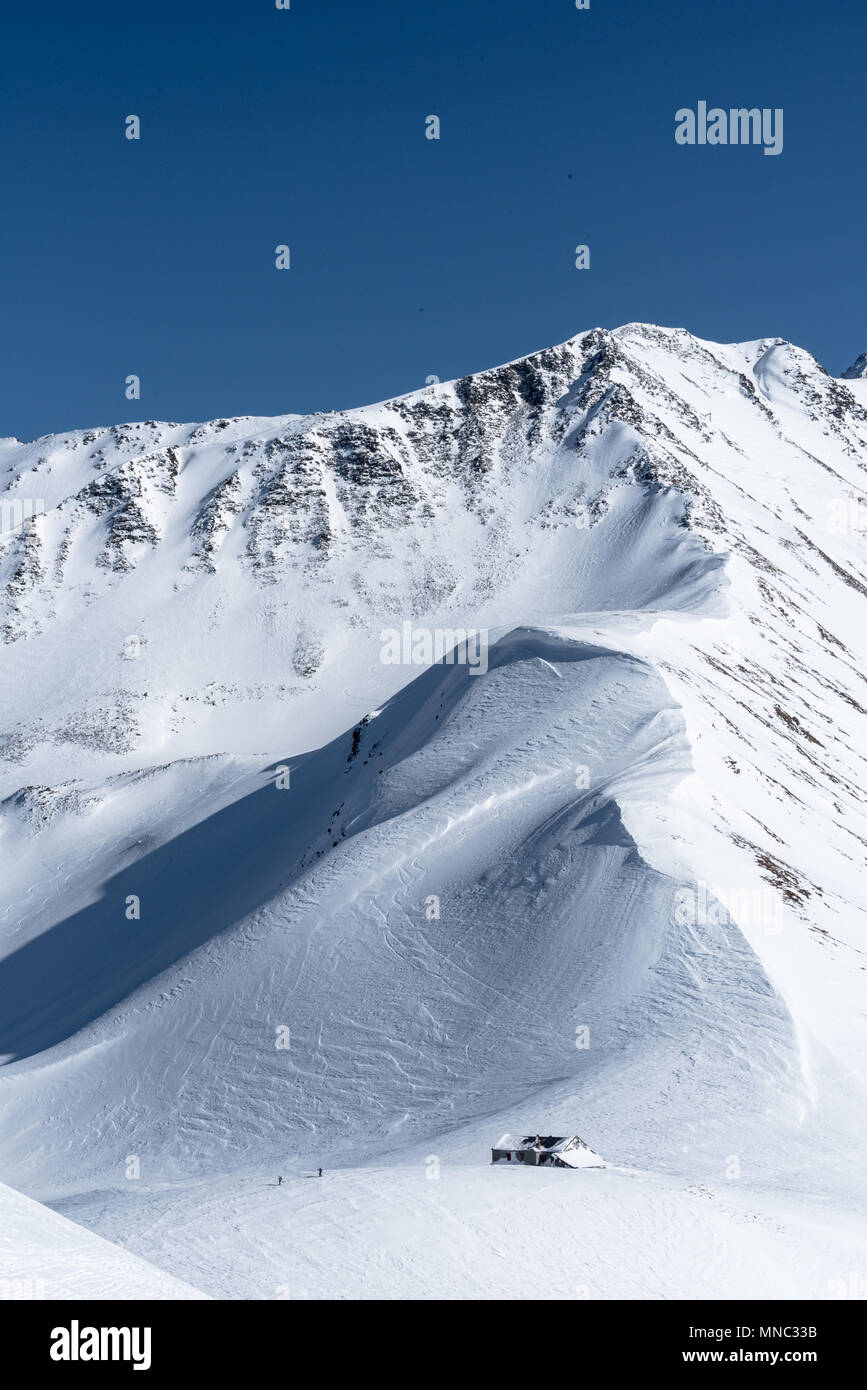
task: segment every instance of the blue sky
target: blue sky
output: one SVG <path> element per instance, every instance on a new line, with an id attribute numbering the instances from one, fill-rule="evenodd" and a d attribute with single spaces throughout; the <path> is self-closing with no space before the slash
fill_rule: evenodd
<path id="1" fill-rule="evenodd" d="M 594 0 L 580 13 L 572 0 L 293 0 L 287 12 L 266 1 L 65 5 L 50 1 L 3 17 L 4 78 L 0 94 L 3 213 L 0 224 L 4 359 L 0 382 L 0 433 L 28 438 L 50 431 L 143 418 L 186 420 L 337 408 L 369 402 L 508 360 L 595 326 L 647 319 L 725 341 L 777 334 L 799 342 L 837 373 L 867 347 L 864 57 L 867 19 L 861 2 Z M 785 139 L 779 158 L 752 147 L 680 147 L 674 141 L 674 112 L 703 100 L 717 106 L 783 107 Z M 274 247 L 291 246 L 292 270 L 275 270 Z M 141 141 L 123 136 L 128 113 L 142 118 Z M 590 270 L 574 269 L 574 247 L 590 245 Z M 425 140 L 425 117 L 440 116 L 441 140 Z M 130 372 L 142 378 L 139 402 L 123 395 Z"/>

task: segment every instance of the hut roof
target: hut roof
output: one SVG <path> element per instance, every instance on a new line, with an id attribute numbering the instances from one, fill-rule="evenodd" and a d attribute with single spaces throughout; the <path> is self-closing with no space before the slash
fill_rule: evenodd
<path id="1" fill-rule="evenodd" d="M 577 1135 L 569 1137 L 539 1135 L 506 1135 L 501 1137 L 494 1147 L 497 1151 L 511 1151 L 534 1150 L 538 1147 L 540 1152 L 555 1155 L 561 1161 L 571 1167 L 604 1167 L 604 1161 Z"/>

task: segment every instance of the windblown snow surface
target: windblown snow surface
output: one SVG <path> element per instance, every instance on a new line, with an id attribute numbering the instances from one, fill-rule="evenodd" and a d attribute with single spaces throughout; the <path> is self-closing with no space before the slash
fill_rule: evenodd
<path id="1" fill-rule="evenodd" d="M 0 1184 L 0 1269 L 0 1298 L 5 1300 L 44 1299 L 112 1299 L 183 1300 L 204 1298 L 197 1291 L 26 1196 Z"/>
<path id="2" fill-rule="evenodd" d="M 865 1088 L 865 753 L 867 378 L 832 379 L 806 352 L 776 339 L 722 347 L 677 330 L 633 325 L 591 332 L 515 363 L 362 410 L 190 426 L 149 422 L 0 444 L 0 505 L 33 511 L 0 541 L 0 1057 L 0 1179 L 190 1287 L 223 1298 L 464 1298 L 861 1297 L 867 1294 L 862 1131 Z M 384 662 L 382 632 L 409 623 L 417 630 L 487 629 L 488 669 Z M 581 1136 L 608 1166 L 577 1172 L 490 1164 L 490 1149 L 506 1131 Z M 3 1278 L 40 1277 L 23 1239 Z"/>

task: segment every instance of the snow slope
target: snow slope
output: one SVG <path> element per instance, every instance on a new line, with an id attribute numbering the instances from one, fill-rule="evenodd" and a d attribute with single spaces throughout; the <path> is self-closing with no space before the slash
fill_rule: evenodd
<path id="1" fill-rule="evenodd" d="M 363 410 L 314 417 L 117 427 L 0 446 L 0 503 L 30 498 L 35 515 L 0 541 L 5 644 L 0 679 L 0 844 L 4 848 L 0 952 L 0 1170 L 5 1178 L 212 1294 L 259 1296 L 836 1296 L 867 1256 L 858 1137 L 864 1094 L 864 650 L 863 477 L 867 455 L 867 381 L 830 379 L 808 354 L 778 340 L 719 347 L 680 331 L 633 325 L 590 333 L 516 363 Z M 485 1165 L 502 1131 L 580 1132 L 612 1169 L 507 1175 Z M 488 670 L 384 663 L 382 631 L 402 625 L 489 630 Z M 563 1253 L 561 1284 L 524 1276 L 540 1231 Z"/>
<path id="2" fill-rule="evenodd" d="M 0 1184 L 0 1299 L 160 1299 L 185 1300 L 205 1297 L 196 1290 L 104 1240 L 18 1192 Z"/>

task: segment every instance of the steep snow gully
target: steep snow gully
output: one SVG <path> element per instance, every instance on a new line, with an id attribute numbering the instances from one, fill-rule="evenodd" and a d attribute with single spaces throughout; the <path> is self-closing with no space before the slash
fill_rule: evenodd
<path id="1" fill-rule="evenodd" d="M 723 347 L 675 330 L 633 325 L 591 332 L 510 365 L 357 411 L 187 426 L 149 422 L 0 445 L 0 633 L 0 1057 L 0 1177 L 196 1290 L 221 1297 L 507 1297 L 835 1296 L 867 1262 L 858 1130 L 864 1101 L 865 569 L 866 378 L 833 379 L 806 353 L 777 339 Z M 582 1135 L 609 1166 L 575 1173 L 490 1168 L 490 1145 L 511 1130 Z M 485 660 L 419 661 L 433 635 L 472 632 Z M 540 1237 L 556 1255 L 557 1278 L 530 1271 Z M 20 1242 L 17 1277 L 34 1278 L 35 1246 Z"/>

